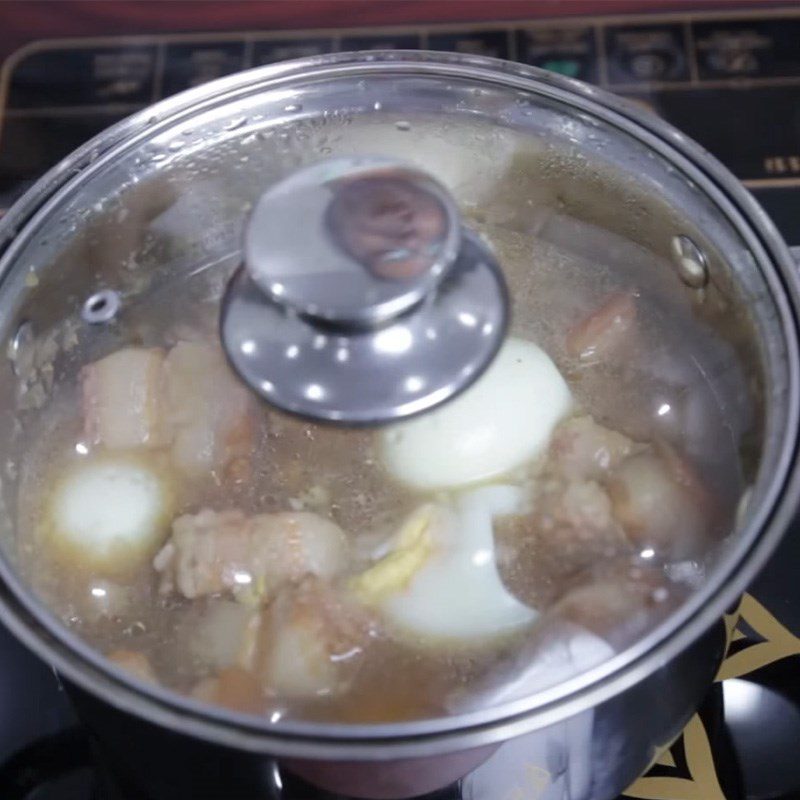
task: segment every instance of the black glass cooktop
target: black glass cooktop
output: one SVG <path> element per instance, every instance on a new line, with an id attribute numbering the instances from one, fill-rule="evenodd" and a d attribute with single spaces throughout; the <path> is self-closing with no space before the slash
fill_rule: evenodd
<path id="1" fill-rule="evenodd" d="M 388 47 L 457 50 L 519 60 L 598 84 L 647 106 L 697 139 L 736 173 L 769 211 L 790 244 L 800 245 L 800 11 L 775 11 L 527 22 L 462 26 L 401 27 L 376 31 L 353 29 L 309 32 L 196 34 L 37 42 L 10 56 L 0 74 L 0 209 L 6 207 L 51 164 L 105 127 L 157 99 L 242 68 L 315 53 Z M 743 601 L 728 656 L 713 689 L 678 741 L 627 792 L 625 797 L 658 800 L 771 800 L 800 798 L 800 603 L 795 574 L 800 558 L 800 526 L 796 526 Z M 54 674 L 0 627 L 0 800 L 139 800 L 106 771 L 89 736 L 76 719 Z M 469 778 L 425 800 L 533 800 L 546 797 L 552 776 L 522 764 L 512 771 L 488 761 L 479 781 Z M 275 767 L 273 800 L 338 800 L 299 783 Z"/>

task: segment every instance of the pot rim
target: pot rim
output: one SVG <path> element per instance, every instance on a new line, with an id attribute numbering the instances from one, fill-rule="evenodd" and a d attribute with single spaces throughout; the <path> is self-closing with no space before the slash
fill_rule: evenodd
<path id="1" fill-rule="evenodd" d="M 786 350 L 785 418 L 780 431 L 771 430 L 775 455 L 767 476 L 762 462 L 756 484 L 762 487 L 762 503 L 713 572 L 713 579 L 639 642 L 605 662 L 569 680 L 517 701 L 461 715 L 402 723 L 363 725 L 290 721 L 277 721 L 206 706 L 167 690 L 139 682 L 112 665 L 62 625 L 29 591 L 4 558 L 0 558 L 0 618 L 26 645 L 78 686 L 117 708 L 165 727 L 239 749 L 310 758 L 383 760 L 431 755 L 486 745 L 558 722 L 611 698 L 659 669 L 711 627 L 736 601 L 775 548 L 792 517 L 800 490 L 800 470 L 796 464 L 800 402 L 798 323 L 800 316 L 800 285 L 794 260 L 771 220 L 738 180 L 704 149 L 659 118 L 606 91 L 537 68 L 483 57 L 415 51 L 373 51 L 319 56 L 244 71 L 168 98 L 114 125 L 67 157 L 31 187 L 0 221 L 0 281 L 10 269 L 20 244 L 16 233 L 47 217 L 48 210 L 79 182 L 114 158 L 116 152 L 205 109 L 253 92 L 312 78 L 397 74 L 472 80 L 550 98 L 592 114 L 660 153 L 700 187 L 748 244 L 768 285 L 781 320 Z"/>

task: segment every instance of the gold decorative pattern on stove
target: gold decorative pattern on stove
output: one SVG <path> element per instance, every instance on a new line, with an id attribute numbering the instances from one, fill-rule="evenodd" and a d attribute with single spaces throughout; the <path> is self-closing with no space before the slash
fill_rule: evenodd
<path id="1" fill-rule="evenodd" d="M 723 680 L 740 677 L 789 656 L 800 655 L 800 639 L 792 633 L 773 616 L 760 602 L 750 595 L 745 595 L 739 607 L 740 615 L 727 656 L 718 673 L 717 680 Z"/>
<path id="2" fill-rule="evenodd" d="M 690 721 L 678 742 L 657 761 L 657 765 L 662 768 L 667 767 L 676 774 L 654 776 L 646 775 L 635 782 L 625 793 L 625 797 L 640 800 L 727 800 L 718 780 L 707 733 L 699 715 L 695 714 Z M 674 750 L 681 748 L 683 752 L 684 769 L 677 765 Z"/>
<path id="3" fill-rule="evenodd" d="M 655 760 L 652 768 L 626 791 L 623 797 L 632 800 L 726 800 L 717 772 L 707 731 L 699 714 L 695 714 L 678 739 Z M 717 681 L 741 677 L 788 657 L 800 655 L 800 639 L 791 632 L 752 595 L 745 594 L 737 608 L 725 616 L 728 651 L 717 676 Z"/>

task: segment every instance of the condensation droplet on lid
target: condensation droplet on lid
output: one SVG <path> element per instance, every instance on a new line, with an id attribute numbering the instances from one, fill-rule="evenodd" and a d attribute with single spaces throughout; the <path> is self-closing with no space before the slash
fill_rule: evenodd
<path id="1" fill-rule="evenodd" d="M 402 131 L 410 131 L 412 126 L 409 122 L 404 120 L 400 120 L 395 123 L 396 129 Z"/>
<path id="2" fill-rule="evenodd" d="M 14 335 L 10 341 L 7 351 L 8 358 L 12 363 L 13 372 L 18 378 L 26 375 L 32 369 L 34 355 L 33 348 L 35 339 L 33 326 L 32 322 L 25 320 L 18 326 Z"/>
<path id="3" fill-rule="evenodd" d="M 239 117 L 233 119 L 226 124 L 223 128 L 223 130 L 228 131 L 234 130 L 239 128 L 243 126 L 247 121 L 247 117 Z"/>
<path id="4" fill-rule="evenodd" d="M 737 528 L 742 526 L 746 519 L 749 508 L 749 504 L 752 497 L 752 486 L 748 486 L 743 493 L 737 505 L 735 518 Z"/>
<path id="5" fill-rule="evenodd" d="M 298 112 L 302 110 L 302 104 L 289 104 L 284 107 L 284 111 L 288 113 Z"/>
<path id="6" fill-rule="evenodd" d="M 669 597 L 669 593 L 667 589 L 663 587 L 659 587 L 654 590 L 652 594 L 652 598 L 655 602 L 660 603 L 666 601 Z"/>

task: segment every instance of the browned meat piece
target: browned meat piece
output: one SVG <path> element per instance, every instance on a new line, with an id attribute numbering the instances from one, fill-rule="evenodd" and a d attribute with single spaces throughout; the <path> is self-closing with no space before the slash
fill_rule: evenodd
<path id="1" fill-rule="evenodd" d="M 255 428 L 253 399 L 249 391 L 237 381 L 228 368 L 220 351 L 205 344 L 194 342 L 179 342 L 168 353 L 164 365 L 165 405 L 167 418 L 172 437 L 172 454 L 174 463 L 188 474 L 198 476 L 214 471 L 221 478 L 244 479 L 248 475 Z"/>
<path id="2" fill-rule="evenodd" d="M 646 566 L 637 560 L 620 559 L 577 576 L 562 598 L 547 614 L 557 630 L 560 621 L 566 620 L 601 637 L 619 651 L 632 643 L 675 609 L 687 595 L 686 587 L 669 581 L 659 569 Z"/>
<path id="3" fill-rule="evenodd" d="M 534 526 L 536 540 L 535 551 L 537 558 L 536 572 L 548 576 L 545 585 L 550 587 L 555 597 L 563 591 L 562 584 L 576 573 L 592 566 L 601 561 L 628 551 L 629 544 L 613 515 L 611 501 L 601 485 L 593 481 L 579 481 L 569 482 L 551 481 L 544 484 L 535 503 Z"/>
<path id="4" fill-rule="evenodd" d="M 145 683 L 158 684 L 159 682 L 157 677 L 148 658 L 143 654 L 136 651 L 123 649 L 117 649 L 107 654 L 107 659 L 119 667 Z"/>
<path id="5" fill-rule="evenodd" d="M 181 341 L 165 355 L 159 349 L 125 348 L 85 367 L 82 373 L 84 427 L 89 442 L 113 449 L 170 446 L 173 463 L 189 476 L 215 475 L 219 481 L 239 482 L 249 477 L 255 434 L 256 418 L 253 398 L 231 373 L 218 349 L 204 343 Z"/>
<path id="6" fill-rule="evenodd" d="M 338 695 L 347 690 L 360 663 L 364 650 L 375 631 L 374 621 L 367 611 L 329 585 L 316 578 L 307 578 L 300 585 L 286 587 L 263 613 L 261 635 L 254 668 L 264 690 L 277 697 L 305 697 Z"/>
<path id="7" fill-rule="evenodd" d="M 727 527 L 716 500 L 690 464 L 665 442 L 646 447 L 599 425 L 587 417 L 576 417 L 561 424 L 556 432 L 537 484 L 532 514 L 498 521 L 495 528 L 501 573 L 510 590 L 521 600 L 541 610 L 562 596 L 577 574 L 618 556 L 636 556 L 646 560 L 679 560 L 699 556 L 714 536 L 722 536 Z"/>
<path id="8" fill-rule="evenodd" d="M 499 560 L 498 565 L 505 583 L 519 599 L 535 608 L 546 607 L 562 594 L 567 584 L 575 575 L 600 561 L 630 551 L 630 544 L 612 514 L 611 501 L 602 486 L 594 481 L 565 481 L 555 478 L 545 478 L 539 483 L 532 514 L 498 520 L 494 529 L 500 552 L 507 555 Z"/>
<path id="9" fill-rule="evenodd" d="M 172 651 L 176 660 L 187 660 L 199 670 L 216 673 L 225 668 L 238 665 L 245 667 L 251 663 L 254 634 L 260 623 L 260 607 L 217 597 L 208 597 L 184 605 L 178 615 L 175 623 L 171 628 Z"/>
<path id="10" fill-rule="evenodd" d="M 252 712 L 263 705 L 265 697 L 288 698 L 338 695 L 348 689 L 361 663 L 364 651 L 377 629 L 374 618 L 368 611 L 331 584 L 310 575 L 297 584 L 285 584 L 270 605 L 252 614 L 250 622 L 238 631 L 237 663 L 226 667 L 197 684 L 192 693 L 198 699 Z"/>
<path id="11" fill-rule="evenodd" d="M 85 367 L 81 374 L 85 436 L 91 444 L 117 449 L 164 446 L 169 440 L 166 428 L 161 379 L 165 355 L 161 350 L 130 347 L 120 350 Z"/>
<path id="12" fill-rule="evenodd" d="M 235 711 L 246 713 L 258 713 L 262 711 L 264 706 L 264 698 L 259 684 L 255 677 L 248 671 L 240 667 L 236 666 L 222 669 L 218 675 L 202 679 L 194 688 L 191 693 L 194 698 L 210 704 L 220 705 Z"/>
<path id="13" fill-rule="evenodd" d="M 680 559 L 696 556 L 703 551 L 715 526 L 715 511 L 713 499 L 689 464 L 671 448 L 662 444 L 656 450 L 634 455 L 622 462 L 613 473 L 607 485 L 614 513 L 631 541 L 641 551 L 652 550 L 659 558 Z"/>
<path id="14" fill-rule="evenodd" d="M 618 357 L 626 352 L 633 342 L 637 316 L 635 294 L 631 292 L 616 292 L 608 297 L 602 305 L 568 331 L 565 344 L 567 352 L 570 356 L 586 363 L 595 363 Z"/>
<path id="15" fill-rule="evenodd" d="M 308 574 L 330 577 L 342 570 L 346 559 L 347 540 L 342 530 L 333 522 L 310 512 L 264 514 L 248 517 L 238 511 L 219 512 L 204 510 L 197 514 L 179 517 L 174 521 L 172 537 L 154 560 L 155 569 L 161 573 L 161 593 L 177 591 L 189 598 L 228 592 L 260 602 L 267 602 L 284 583 L 298 580 Z"/>
<path id="16" fill-rule="evenodd" d="M 610 469 L 614 468 L 636 449 L 636 444 L 626 436 L 596 423 L 589 415 L 573 417 L 559 424 L 553 433 L 548 458 L 548 470 L 568 480 L 602 480 Z"/>

